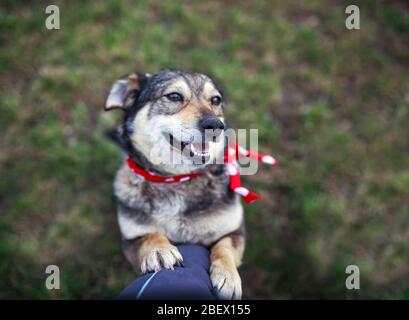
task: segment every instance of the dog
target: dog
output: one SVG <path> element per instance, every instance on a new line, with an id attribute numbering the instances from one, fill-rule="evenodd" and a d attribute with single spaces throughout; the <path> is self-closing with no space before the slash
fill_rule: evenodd
<path id="1" fill-rule="evenodd" d="M 174 183 L 159 183 L 148 181 L 135 173 L 125 161 L 118 171 L 114 183 L 114 191 L 118 204 L 117 216 L 122 239 L 124 254 L 134 268 L 143 273 L 182 266 L 182 257 L 175 245 L 181 243 L 197 243 L 209 248 L 211 264 L 209 273 L 212 284 L 218 296 L 223 299 L 240 299 L 242 294 L 241 280 L 237 269 L 241 264 L 245 246 L 245 234 L 243 210 L 239 197 L 229 187 L 229 176 L 224 163 L 213 163 L 226 149 L 226 143 L 223 137 L 227 128 L 224 116 L 224 97 L 222 91 L 213 78 L 205 74 L 167 69 L 154 74 L 140 73 L 133 73 L 121 78 L 114 83 L 108 95 L 105 105 L 105 111 L 117 109 L 124 110 L 123 121 L 111 136 L 122 148 L 134 164 L 153 175 L 170 178 L 176 175 L 198 174 L 190 179 Z M 178 139 L 172 134 L 176 130 L 180 132 Z"/>

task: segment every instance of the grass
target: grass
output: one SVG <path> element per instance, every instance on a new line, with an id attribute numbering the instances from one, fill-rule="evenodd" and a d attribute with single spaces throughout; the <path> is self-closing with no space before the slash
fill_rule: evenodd
<path id="1" fill-rule="evenodd" d="M 0 298 L 111 298 L 135 277 L 121 252 L 112 193 L 113 176 L 121 160 L 120 152 L 102 136 L 103 130 L 117 123 L 119 115 L 102 112 L 106 91 L 117 77 L 133 71 L 152 72 L 167 67 L 198 70 L 215 75 L 225 87 L 229 102 L 226 112 L 235 128 L 259 128 L 260 149 L 270 151 L 280 159 L 280 165 L 274 169 L 264 168 L 255 176 L 245 178 L 245 182 L 262 195 L 265 200 L 246 207 L 248 238 L 245 263 L 241 270 L 246 298 L 408 298 L 409 286 L 404 280 L 409 276 L 409 156 L 409 75 L 408 64 L 409 8 L 404 1 L 358 1 L 361 13 L 361 31 L 347 31 L 344 26 L 346 1 L 264 1 L 244 2 L 209 1 L 193 4 L 189 1 L 55 1 L 61 11 L 61 30 L 47 31 L 44 25 L 46 0 L 26 5 L 23 1 L 2 1 L 0 31 L 0 101 Z M 45 266 L 55 264 L 61 268 L 61 291 L 45 290 Z M 345 290 L 345 267 L 350 264 L 359 265 L 361 273 L 361 290 Z"/>

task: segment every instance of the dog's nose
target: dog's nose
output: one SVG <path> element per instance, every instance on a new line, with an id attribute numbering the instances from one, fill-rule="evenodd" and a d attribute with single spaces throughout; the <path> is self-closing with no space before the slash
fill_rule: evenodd
<path id="1" fill-rule="evenodd" d="M 218 136 L 220 133 L 220 131 L 224 129 L 224 125 L 222 121 L 217 118 L 213 117 L 209 117 L 207 118 L 202 119 L 199 121 L 199 125 L 202 130 L 215 130 L 219 131 Z"/>

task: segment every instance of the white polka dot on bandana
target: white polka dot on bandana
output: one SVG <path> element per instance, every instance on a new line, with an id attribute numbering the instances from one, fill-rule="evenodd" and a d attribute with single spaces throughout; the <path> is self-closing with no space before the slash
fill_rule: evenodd
<path id="1" fill-rule="evenodd" d="M 234 189 L 235 192 L 243 196 L 247 196 L 249 194 L 249 190 L 243 187 L 238 187 Z"/>
<path id="2" fill-rule="evenodd" d="M 230 175 L 237 175 L 238 173 L 238 171 L 236 167 L 235 166 L 231 164 L 227 164 L 228 171 Z"/>
<path id="3" fill-rule="evenodd" d="M 266 155 L 262 157 L 262 162 L 264 162 L 264 163 L 272 165 L 273 164 L 276 162 L 274 158 L 268 155 Z"/>
<path id="4" fill-rule="evenodd" d="M 190 177 L 183 177 L 180 179 L 180 183 L 181 182 L 185 181 L 190 180 Z"/>
<path id="5" fill-rule="evenodd" d="M 238 146 L 238 150 L 240 154 L 241 153 L 243 155 L 247 155 L 248 153 L 248 151 L 242 147 L 240 146 Z"/>

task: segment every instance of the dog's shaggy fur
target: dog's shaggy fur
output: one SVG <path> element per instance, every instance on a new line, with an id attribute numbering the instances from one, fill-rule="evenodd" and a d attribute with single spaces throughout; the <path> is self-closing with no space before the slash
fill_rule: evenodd
<path id="1" fill-rule="evenodd" d="M 105 108 L 107 110 L 118 108 L 125 111 L 124 121 L 119 129 L 112 135 L 130 157 L 141 167 L 163 176 L 167 176 L 195 172 L 200 174 L 189 181 L 168 184 L 145 181 L 138 176 L 125 164 L 118 171 L 114 185 L 115 194 L 118 200 L 118 220 L 123 240 L 125 255 L 134 267 L 144 272 L 174 267 L 181 264 L 182 258 L 174 244 L 181 243 L 197 243 L 210 247 L 211 263 L 210 275 L 212 283 L 221 298 L 230 299 L 241 299 L 241 282 L 237 269 L 241 262 L 245 244 L 242 206 L 236 194 L 228 188 L 229 178 L 224 164 L 213 164 L 216 157 L 223 153 L 226 146 L 223 137 L 223 130 L 226 126 L 223 114 L 223 96 L 221 91 L 210 77 L 196 73 L 190 73 L 178 70 L 163 70 L 155 74 L 132 74 L 122 78 L 114 84 L 108 96 Z M 182 148 L 173 145 L 175 141 L 172 135 L 175 129 L 181 131 L 179 143 L 187 149 L 191 144 L 197 142 L 201 143 L 211 128 L 214 135 L 208 145 L 208 155 L 199 162 L 182 154 Z M 171 155 L 179 161 L 171 162 L 167 161 Z"/>

